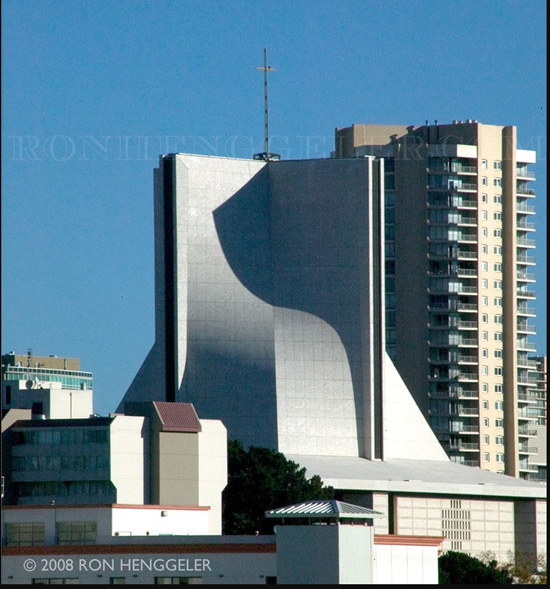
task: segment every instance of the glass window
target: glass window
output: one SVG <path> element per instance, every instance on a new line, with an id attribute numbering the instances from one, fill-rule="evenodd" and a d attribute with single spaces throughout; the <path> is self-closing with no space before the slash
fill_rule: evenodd
<path id="1" fill-rule="evenodd" d="M 495 178 L 493 181 L 493 185 L 496 187 L 498 187 L 502 186 L 502 182 L 501 178 Z"/>
<path id="2" fill-rule="evenodd" d="M 488 281 L 486 279 L 482 279 L 482 288 L 484 289 L 488 288 Z"/>
<path id="3" fill-rule="evenodd" d="M 498 401 L 496 402 L 495 403 L 495 409 L 501 411 L 503 410 L 503 403 L 502 401 Z"/>
<path id="4" fill-rule="evenodd" d="M 488 356 L 488 349 L 482 349 L 482 356 L 483 358 L 487 358 Z"/>
<path id="5" fill-rule="evenodd" d="M 483 401 L 483 409 L 486 410 L 489 408 L 489 405 L 488 401 Z M 488 436 L 484 436 L 487 438 L 488 438 Z"/>
<path id="6" fill-rule="evenodd" d="M 487 181 L 487 177 L 482 177 L 481 180 L 481 184 L 482 186 L 486 186 L 488 185 Z"/>
<path id="7" fill-rule="evenodd" d="M 502 315 L 495 315 L 494 318 L 494 323 L 501 324 L 502 324 Z"/>
<path id="8" fill-rule="evenodd" d="M 504 462 L 504 454 L 496 454 L 496 461 L 499 462 Z"/>
<path id="9" fill-rule="evenodd" d="M 495 367 L 494 372 L 495 375 L 501 376 L 503 374 L 503 370 L 502 367 Z"/>
<path id="10" fill-rule="evenodd" d="M 486 314 L 482 314 L 481 317 L 482 323 L 487 323 L 488 321 L 488 315 Z"/>
<path id="11" fill-rule="evenodd" d="M 503 419 L 496 419 L 495 422 L 495 426 L 501 428 L 503 427 Z"/>
<path id="12" fill-rule="evenodd" d="M 488 453 L 484 453 L 484 462 L 489 462 L 490 460 L 490 454 Z"/>
<path id="13" fill-rule="evenodd" d="M 490 437 L 488 435 L 484 435 L 484 443 L 485 445 L 489 445 L 490 441 Z"/>
<path id="14" fill-rule="evenodd" d="M 497 384 L 496 386 L 495 384 L 495 392 L 498 393 L 502 393 L 503 388 L 501 384 Z"/>
<path id="15" fill-rule="evenodd" d="M 481 169 L 487 169 L 487 161 L 486 159 L 482 159 L 481 162 Z"/>
<path id="16" fill-rule="evenodd" d="M 501 436 L 496 436 L 495 439 L 495 443 L 498 445 L 503 445 L 504 443 L 504 438 Z"/>
<path id="17" fill-rule="evenodd" d="M 502 358 L 503 356 L 503 350 L 499 349 L 495 350 L 494 349 L 494 354 L 495 358 Z"/>
<path id="18" fill-rule="evenodd" d="M 500 246 L 494 246 L 494 254 L 498 255 L 502 255 L 502 247 Z"/>
<path id="19" fill-rule="evenodd" d="M 488 392 L 488 385 L 487 383 L 483 383 L 482 388 L 483 392 Z"/>
<path id="20" fill-rule="evenodd" d="M 484 296 L 482 298 L 481 296 L 482 302 L 482 306 L 487 306 L 488 304 L 488 297 Z"/>
<path id="21" fill-rule="evenodd" d="M 488 253 L 488 249 L 487 245 L 482 245 L 481 251 L 482 249 L 482 254 L 486 254 Z"/>
<path id="22" fill-rule="evenodd" d="M 487 198 L 488 200 L 487 194 L 483 194 L 482 193 L 481 198 L 482 203 L 487 203 Z"/>
<path id="23" fill-rule="evenodd" d="M 494 197 L 493 199 L 495 204 L 502 204 L 502 195 L 494 195 Z"/>
<path id="24" fill-rule="evenodd" d="M 495 229 L 493 232 L 493 236 L 497 238 L 501 238 L 502 234 L 502 230 L 500 229 Z"/>
<path id="25" fill-rule="evenodd" d="M 487 418 L 483 418 L 483 426 L 485 427 L 489 427 L 489 419 Z"/>
<path id="26" fill-rule="evenodd" d="M 486 210 L 482 210 L 481 213 L 481 219 L 483 220 L 487 220 L 488 216 L 488 214 Z"/>
<path id="27" fill-rule="evenodd" d="M 501 297 L 497 297 L 495 298 L 494 299 L 494 305 L 497 306 L 502 306 L 502 299 Z"/>
<path id="28" fill-rule="evenodd" d="M 59 545 L 78 545 L 93 544 L 96 542 L 97 530 L 97 526 L 96 522 L 58 522 L 57 527 L 58 541 Z"/>
<path id="29" fill-rule="evenodd" d="M 500 170 L 501 168 L 502 170 L 502 162 L 498 160 L 495 160 L 494 163 L 494 169 Z"/>
<path id="30" fill-rule="evenodd" d="M 41 546 L 45 544 L 45 523 L 7 523 L 5 528 L 6 532 L 6 546 Z"/>
<path id="31" fill-rule="evenodd" d="M 483 341 L 487 341 L 488 339 L 488 332 L 486 331 L 482 331 L 482 339 Z"/>
<path id="32" fill-rule="evenodd" d="M 482 262 L 481 267 L 482 267 L 482 271 L 487 271 L 488 267 L 488 266 L 487 262 Z"/>
<path id="33" fill-rule="evenodd" d="M 482 366 L 482 374 L 484 375 L 488 375 L 488 366 L 484 366 L 486 365 Z"/>
<path id="34" fill-rule="evenodd" d="M 494 281 L 494 288 L 497 289 L 502 289 L 502 281 L 498 280 L 496 281 Z"/>
<path id="35" fill-rule="evenodd" d="M 494 264 L 494 271 L 497 272 L 501 272 L 502 270 L 502 264 L 498 263 L 496 264 Z"/>
<path id="36" fill-rule="evenodd" d="M 493 214 L 493 219 L 497 221 L 501 221 L 502 215 L 500 212 L 496 212 L 494 213 Z"/>
<path id="37" fill-rule="evenodd" d="M 483 237 L 487 237 L 487 228 L 482 228 L 481 232 L 482 236 Z"/>

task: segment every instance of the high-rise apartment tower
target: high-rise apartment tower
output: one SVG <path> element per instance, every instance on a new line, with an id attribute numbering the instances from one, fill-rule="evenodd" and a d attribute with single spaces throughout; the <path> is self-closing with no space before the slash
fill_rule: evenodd
<path id="1" fill-rule="evenodd" d="M 485 125 L 470 119 L 446 125 L 405 126 L 357 125 L 336 130 L 336 157 L 380 156 L 385 158 L 386 332 L 387 351 L 452 461 L 524 478 L 529 478 L 530 438 L 535 435 L 534 426 L 537 419 L 533 353 L 536 347 L 528 338 L 535 333 L 533 301 L 534 191 L 530 186 L 535 177 L 530 167 L 536 160 L 535 152 L 518 148 L 515 126 Z"/>

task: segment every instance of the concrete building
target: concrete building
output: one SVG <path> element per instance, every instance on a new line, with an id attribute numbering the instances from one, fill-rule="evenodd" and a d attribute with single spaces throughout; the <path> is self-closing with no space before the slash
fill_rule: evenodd
<path id="1" fill-rule="evenodd" d="M 536 350 L 528 338 L 535 333 L 533 300 L 534 262 L 533 188 L 535 153 L 518 147 L 515 126 L 484 125 L 472 119 L 445 125 L 406 126 L 356 125 L 336 130 L 336 157 L 348 158 L 375 155 L 385 159 L 386 336 L 388 353 L 452 461 L 528 479 L 535 469 L 529 462 L 537 417 L 533 358 L 528 355 Z"/>
<path id="2" fill-rule="evenodd" d="M 132 415 L 111 414 L 107 417 L 94 416 L 87 419 L 31 419 L 14 421 L 3 433 L 3 447 L 4 505 L 41 507 L 53 505 L 59 507 L 85 505 L 106 506 L 145 506 L 163 511 L 169 506 L 178 507 L 184 506 L 192 511 L 203 507 L 207 509 L 206 517 L 207 527 L 202 526 L 196 533 L 221 534 L 221 493 L 227 482 L 227 439 L 225 427 L 216 420 L 199 420 L 192 405 L 185 403 L 150 402 L 137 404 L 130 408 Z M 125 528 L 132 531 L 131 522 Z M 135 522 L 139 527 L 147 524 Z"/>
<path id="3" fill-rule="evenodd" d="M 300 161 L 264 162 L 178 154 L 163 156 L 155 173 L 155 279 L 156 341 L 120 405 L 120 410 L 147 399 L 193 402 L 201 416 L 223 420 L 232 439 L 279 450 L 336 489 L 341 499 L 386 513 L 386 518 L 374 523 L 376 533 L 436 534 L 445 538 L 441 548 L 477 553 L 493 549 L 503 561 L 510 549 L 536 553 L 545 548 L 546 486 L 451 463 L 384 349 L 384 168 L 377 157 Z M 411 309 L 410 322 L 417 322 Z"/>
<path id="4" fill-rule="evenodd" d="M 80 360 L 76 358 L 68 358 L 53 356 L 34 356 L 29 348 L 27 355 L 17 355 L 13 352 L 2 355 L 2 411 L 3 417 L 9 410 L 20 409 L 31 410 L 34 415 L 44 415 L 46 419 L 73 418 L 88 418 L 93 412 L 93 377 L 91 372 L 80 371 Z"/>

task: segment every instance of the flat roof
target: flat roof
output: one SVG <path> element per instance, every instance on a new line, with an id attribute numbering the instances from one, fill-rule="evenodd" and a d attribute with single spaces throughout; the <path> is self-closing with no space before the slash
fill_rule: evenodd
<path id="1" fill-rule="evenodd" d="M 546 499 L 547 487 L 545 483 L 532 482 L 448 461 L 410 460 L 369 460 L 357 457 L 318 456 L 286 454 L 287 458 L 306 468 L 307 476 L 319 475 L 325 484 L 337 489 L 409 493 L 435 495 L 441 494 L 450 495 L 509 498 Z"/>

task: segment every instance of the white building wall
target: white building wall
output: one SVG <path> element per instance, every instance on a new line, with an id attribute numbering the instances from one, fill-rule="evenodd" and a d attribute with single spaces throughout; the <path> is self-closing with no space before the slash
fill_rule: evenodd
<path id="1" fill-rule="evenodd" d="M 394 497 L 395 521 L 395 534 L 402 535 L 442 536 L 446 538 L 441 547 L 443 551 L 454 550 L 468 553 L 473 556 L 479 556 L 482 552 L 492 551 L 499 562 L 506 562 L 510 551 L 514 552 L 514 502 L 503 500 L 476 500 L 409 497 Z"/>
<path id="2" fill-rule="evenodd" d="M 111 480 L 117 490 L 116 502 L 123 504 L 144 504 L 144 438 L 143 430 L 145 423 L 145 417 L 116 415 L 110 427 L 110 458 Z"/>
<path id="3" fill-rule="evenodd" d="M 220 420 L 200 420 L 202 430 L 198 435 L 198 466 L 199 490 L 198 505 L 203 506 L 209 506 L 208 519 L 208 530 L 204 534 L 222 534 L 222 492 L 227 484 L 227 431 Z"/>
<path id="4" fill-rule="evenodd" d="M 374 567 L 373 584 L 379 585 L 392 584 L 400 584 L 431 585 L 438 584 L 438 547 L 434 546 L 381 545 L 374 544 Z"/>

